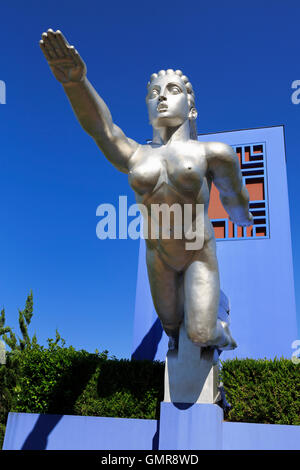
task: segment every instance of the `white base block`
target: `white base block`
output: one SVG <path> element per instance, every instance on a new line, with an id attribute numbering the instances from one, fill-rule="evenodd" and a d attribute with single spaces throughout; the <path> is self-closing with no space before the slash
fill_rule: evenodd
<path id="1" fill-rule="evenodd" d="M 206 404 L 217 403 L 221 398 L 219 390 L 219 378 L 218 355 L 214 349 L 204 349 L 195 345 L 188 339 L 184 325 L 181 325 L 179 337 L 179 341 L 178 350 L 168 351 L 166 358 L 165 371 L 164 402 L 183 403 L 199 403 Z"/>

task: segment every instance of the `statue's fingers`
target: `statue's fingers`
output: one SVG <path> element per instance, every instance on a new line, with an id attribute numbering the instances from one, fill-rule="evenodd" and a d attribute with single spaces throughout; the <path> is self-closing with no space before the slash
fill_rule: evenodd
<path id="1" fill-rule="evenodd" d="M 47 33 L 49 41 L 49 42 L 54 50 L 58 58 L 63 58 L 65 55 L 61 49 L 60 45 L 57 38 L 56 33 L 51 29 L 49 29 Z"/>
<path id="2" fill-rule="evenodd" d="M 51 57 L 48 52 L 46 48 L 45 44 L 43 40 L 40 40 L 39 44 L 40 44 L 41 49 L 47 61 L 51 61 Z"/>
<path id="3" fill-rule="evenodd" d="M 60 37 L 66 46 L 70 46 L 69 42 L 68 41 L 64 35 L 60 30 L 57 30 L 56 33 L 59 37 L 60 35 Z"/>
<path id="4" fill-rule="evenodd" d="M 70 45 L 69 50 L 73 59 L 76 64 L 82 67 L 86 66 L 85 65 L 79 54 L 75 48 L 73 47 L 75 46 L 71 46 Z"/>
<path id="5" fill-rule="evenodd" d="M 69 48 L 70 46 L 67 40 L 61 31 L 57 30 L 56 33 L 56 38 L 59 45 L 64 54 L 70 56 Z"/>
<path id="6" fill-rule="evenodd" d="M 47 52 L 51 59 L 56 59 L 58 58 L 54 48 L 53 48 L 48 36 L 47 33 L 43 33 L 42 36 L 42 41 L 44 42 L 45 48 L 47 51 Z"/>

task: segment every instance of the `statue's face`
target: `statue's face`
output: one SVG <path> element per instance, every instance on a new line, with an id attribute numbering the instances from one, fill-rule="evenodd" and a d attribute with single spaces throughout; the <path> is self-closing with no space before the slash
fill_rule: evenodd
<path id="1" fill-rule="evenodd" d="M 146 99 L 148 110 L 150 123 L 154 128 L 169 127 L 173 127 L 181 125 L 189 118 L 190 108 L 186 89 L 184 84 L 180 77 L 175 74 L 169 74 L 155 78 L 150 85 Z"/>

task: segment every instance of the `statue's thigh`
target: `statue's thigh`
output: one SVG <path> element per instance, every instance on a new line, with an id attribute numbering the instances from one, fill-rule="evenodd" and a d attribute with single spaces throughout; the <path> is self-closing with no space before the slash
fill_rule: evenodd
<path id="1" fill-rule="evenodd" d="M 205 253 L 202 248 L 201 253 L 200 252 L 186 270 L 184 274 L 184 307 L 185 323 L 187 331 L 213 330 L 216 326 L 218 311 L 220 291 L 220 286 L 218 266 L 216 257 L 214 252 L 210 250 Z"/>
<path id="2" fill-rule="evenodd" d="M 156 251 L 156 250 L 147 248 L 147 264 L 148 274 L 152 297 L 156 311 L 164 327 L 173 328 L 177 328 L 182 320 L 183 314 L 183 307 L 180 296 L 181 284 L 181 278 L 177 272 L 164 263 Z"/>

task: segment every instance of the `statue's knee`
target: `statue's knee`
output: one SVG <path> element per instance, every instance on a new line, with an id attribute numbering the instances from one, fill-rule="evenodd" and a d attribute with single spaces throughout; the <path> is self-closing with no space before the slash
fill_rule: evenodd
<path id="1" fill-rule="evenodd" d="M 209 328 L 205 327 L 199 328 L 187 327 L 187 335 L 188 337 L 194 344 L 205 347 L 210 345 L 212 342 L 214 337 L 213 335 L 213 331 Z"/>

